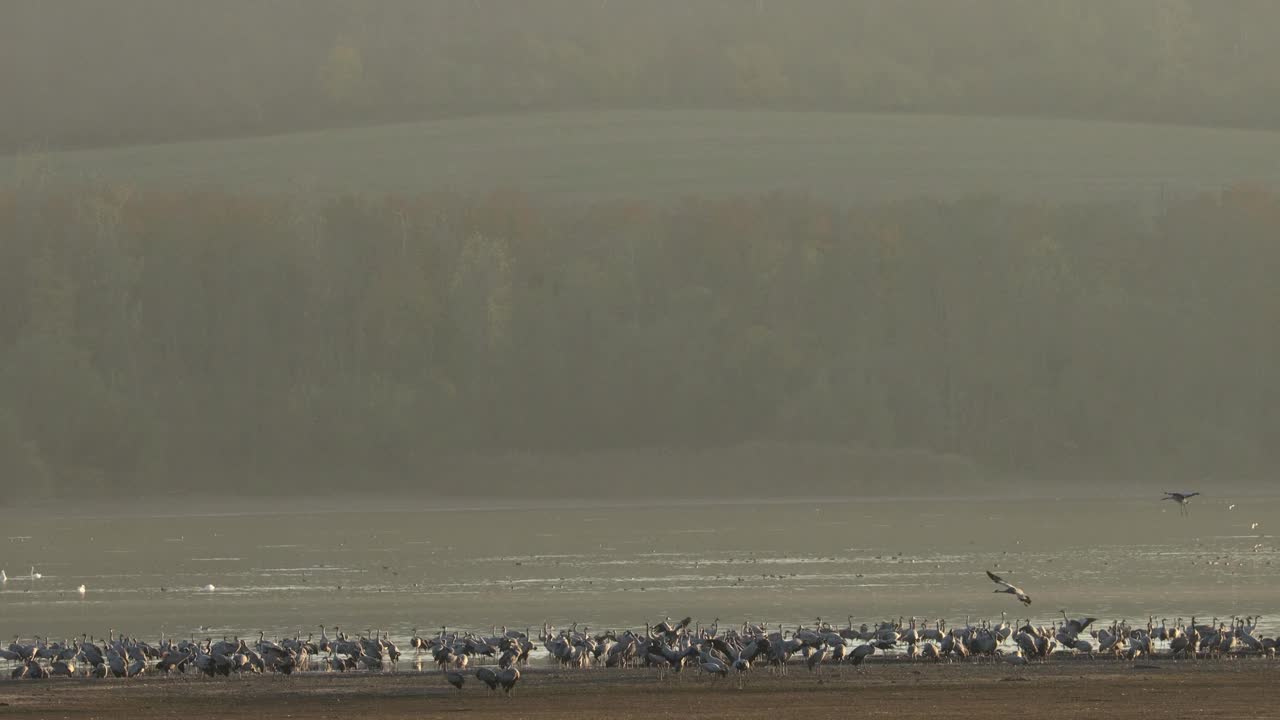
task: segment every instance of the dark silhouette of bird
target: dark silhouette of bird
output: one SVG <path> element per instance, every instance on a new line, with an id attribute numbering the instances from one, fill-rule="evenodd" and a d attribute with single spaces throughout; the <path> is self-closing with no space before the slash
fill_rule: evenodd
<path id="1" fill-rule="evenodd" d="M 448 683 L 456 688 L 460 691 L 463 689 L 465 678 L 462 674 L 454 671 L 450 671 L 446 673 L 445 677 Z"/>
<path id="2" fill-rule="evenodd" d="M 1201 494 L 1198 492 L 1183 493 L 1177 492 L 1168 492 L 1166 491 L 1162 500 L 1171 500 L 1176 501 L 1179 505 L 1181 514 L 1186 515 L 1188 511 L 1187 505 L 1190 499 Z"/>

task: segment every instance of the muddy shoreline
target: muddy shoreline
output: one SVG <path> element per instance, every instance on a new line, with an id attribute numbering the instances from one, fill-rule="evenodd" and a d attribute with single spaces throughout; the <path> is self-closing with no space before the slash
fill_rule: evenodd
<path id="1" fill-rule="evenodd" d="M 319 672 L 285 676 L 229 678 L 149 677 L 126 680 L 55 679 L 46 681 L 0 681 L 0 718 L 184 718 L 198 720 L 244 714 L 257 717 L 376 718 L 517 718 L 605 717 L 612 718 L 694 717 L 703 718 L 841 718 L 855 711 L 862 716 L 953 718 L 1009 715 L 1043 718 L 1113 717 L 1153 718 L 1170 716 L 1280 718 L 1280 661 L 1254 657 L 1220 661 L 1122 661 L 1078 658 L 1016 668 L 1001 664 L 880 662 L 866 664 L 862 669 L 830 667 L 813 674 L 796 665 L 784 676 L 756 670 L 742 683 L 691 672 L 663 679 L 645 669 L 601 669 L 566 671 L 540 667 L 529 668 L 511 698 L 490 693 L 470 675 L 461 693 L 448 686 L 439 672 L 408 672 L 373 674 Z"/>

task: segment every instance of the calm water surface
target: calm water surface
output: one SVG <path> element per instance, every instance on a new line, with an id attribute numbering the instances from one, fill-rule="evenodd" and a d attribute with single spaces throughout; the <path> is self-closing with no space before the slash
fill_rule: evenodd
<path id="1" fill-rule="evenodd" d="M 1280 626 L 1280 557 L 1269 521 L 1280 507 L 1280 498 L 1202 499 L 1182 518 L 1173 503 L 1150 500 L 874 500 L 659 503 L 631 506 L 583 503 L 521 507 L 445 506 L 418 501 L 390 511 L 208 513 L 197 507 L 168 508 L 167 514 L 101 516 L 9 513 L 0 536 L 0 565 L 10 577 L 0 590 L 0 637 L 105 635 L 109 628 L 139 636 L 307 635 L 323 624 L 357 633 L 376 627 L 403 639 L 415 628 L 538 627 L 544 622 L 618 628 L 692 615 L 697 621 L 846 622 L 913 616 L 957 622 L 1010 615 L 1048 620 L 1059 612 L 1117 619 L 1261 615 L 1270 635 Z M 989 568 L 1025 588 L 1035 600 L 1029 611 L 993 587 L 982 571 Z M 87 585 L 83 600 L 74 588 Z"/>

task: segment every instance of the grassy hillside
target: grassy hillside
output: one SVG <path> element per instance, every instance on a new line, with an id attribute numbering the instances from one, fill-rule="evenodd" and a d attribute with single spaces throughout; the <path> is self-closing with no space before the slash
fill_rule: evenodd
<path id="1" fill-rule="evenodd" d="M 767 191 L 774 189 L 803 190 L 828 199 L 874 201 L 926 194 L 946 197 L 977 191 L 1027 199 L 1158 202 L 1169 193 L 1186 194 L 1248 179 L 1276 185 L 1280 178 L 1280 136 L 1266 132 L 1036 119 L 911 115 L 722 111 L 585 111 L 484 117 L 265 137 L 53 153 L 39 160 L 61 180 L 109 179 L 149 184 L 217 186 L 259 191 L 404 192 L 514 188 L 564 201 Z M 0 184 L 12 184 L 26 162 L 0 157 Z"/>

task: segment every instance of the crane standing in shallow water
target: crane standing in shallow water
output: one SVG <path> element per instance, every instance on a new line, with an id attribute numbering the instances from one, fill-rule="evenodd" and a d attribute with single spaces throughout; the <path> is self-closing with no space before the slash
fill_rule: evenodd
<path id="1" fill-rule="evenodd" d="M 1179 504 L 1180 512 L 1184 516 L 1188 514 L 1188 504 L 1191 498 L 1201 494 L 1198 492 L 1183 493 L 1175 492 L 1169 492 L 1165 491 L 1163 500 L 1174 500 Z"/>

